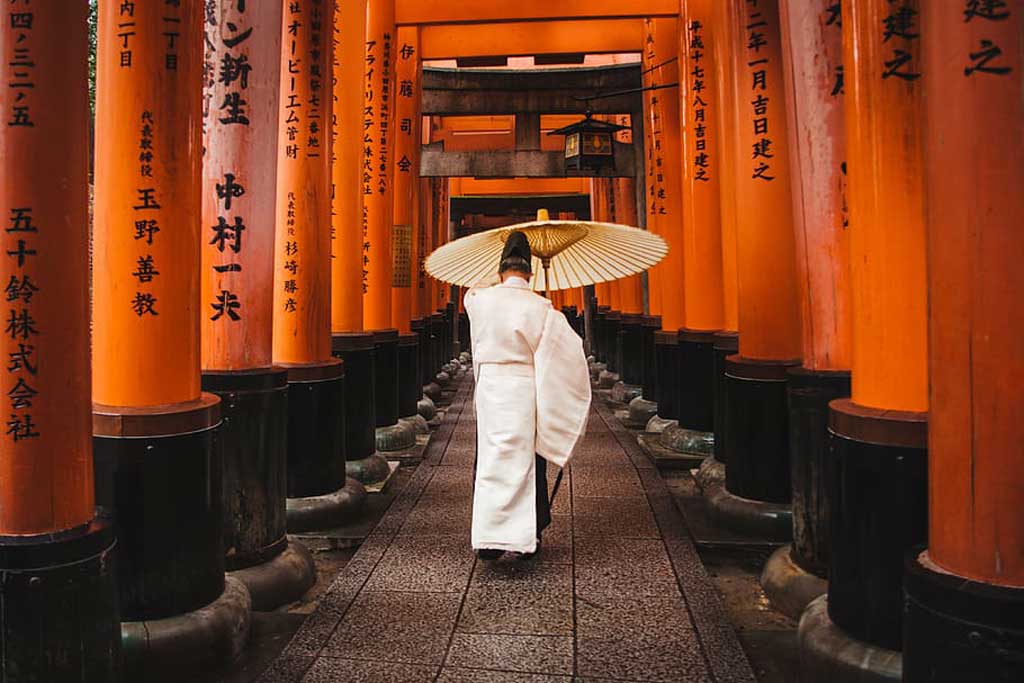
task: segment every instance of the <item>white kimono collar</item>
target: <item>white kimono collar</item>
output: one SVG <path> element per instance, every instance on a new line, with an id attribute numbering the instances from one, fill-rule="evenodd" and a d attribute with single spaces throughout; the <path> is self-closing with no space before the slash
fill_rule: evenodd
<path id="1" fill-rule="evenodd" d="M 508 278 L 501 283 L 501 286 L 525 289 L 531 289 L 528 281 L 522 278 L 515 276 L 513 276 Z"/>

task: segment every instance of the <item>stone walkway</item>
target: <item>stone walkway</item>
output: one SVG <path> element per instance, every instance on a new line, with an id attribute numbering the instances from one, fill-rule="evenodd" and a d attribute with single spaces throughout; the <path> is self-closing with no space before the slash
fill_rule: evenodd
<path id="1" fill-rule="evenodd" d="M 755 681 L 746 657 L 724 613 L 667 488 L 635 442 L 603 406 L 595 406 L 585 440 L 555 501 L 552 527 L 545 533 L 542 553 L 532 562 L 507 565 L 478 562 L 469 546 L 475 429 L 470 382 L 466 381 L 427 450 L 426 459 L 376 529 L 337 578 L 281 656 L 259 680 L 264 683 L 385 682 L 544 683 L 562 681 L 640 681 L 742 683 Z"/>

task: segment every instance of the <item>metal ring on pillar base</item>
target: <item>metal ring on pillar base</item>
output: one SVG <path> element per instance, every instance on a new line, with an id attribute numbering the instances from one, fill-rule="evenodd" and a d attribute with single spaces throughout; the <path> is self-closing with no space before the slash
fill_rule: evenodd
<path id="1" fill-rule="evenodd" d="M 298 600 L 316 583 L 317 573 L 312 555 L 303 544 L 295 542 L 287 542 L 283 551 L 264 563 L 231 572 L 227 575 L 242 582 L 250 593 L 253 611 L 270 611 Z"/>
<path id="2" fill-rule="evenodd" d="M 601 362 L 594 362 L 587 365 L 591 376 L 591 381 L 594 383 L 598 383 L 601 375 L 607 371 L 607 365 Z"/>
<path id="3" fill-rule="evenodd" d="M 747 499 L 730 493 L 724 485 L 705 491 L 709 511 L 716 520 L 730 529 L 769 541 L 790 541 L 792 536 L 792 511 L 789 504 L 766 502 Z"/>
<path id="4" fill-rule="evenodd" d="M 122 645 L 127 680 L 145 680 L 146 673 L 162 669 L 179 670 L 197 668 L 205 663 L 230 661 L 240 654 L 248 639 L 252 606 L 250 595 L 241 581 L 227 576 L 222 592 L 216 600 L 194 611 L 162 619 L 122 622 Z"/>
<path id="5" fill-rule="evenodd" d="M 416 445 L 416 434 L 414 429 L 410 424 L 399 421 L 395 424 L 385 427 L 379 427 L 376 431 L 376 443 L 378 451 L 385 452 L 393 452 L 402 451 L 410 449 Z"/>
<path id="6" fill-rule="evenodd" d="M 301 498 L 288 498 L 287 503 L 287 520 L 289 533 L 295 533 L 327 529 L 339 526 L 357 516 L 364 506 L 367 494 L 364 485 L 348 476 L 342 489 L 323 495 Z"/>
<path id="7" fill-rule="evenodd" d="M 30 536 L 0 536 L 0 632 L 0 680 L 63 683 L 121 680 L 121 637 L 114 569 L 116 542 L 112 521 L 98 516 L 87 525 L 59 533 Z"/>
<path id="8" fill-rule="evenodd" d="M 921 548 L 917 547 L 908 552 L 905 558 L 904 582 L 906 601 L 903 651 L 904 679 L 907 683 L 951 683 L 965 681 L 1006 682 L 1024 680 L 1024 589 L 981 583 L 948 573 L 936 566 Z"/>
<path id="9" fill-rule="evenodd" d="M 826 593 L 828 588 L 827 581 L 805 570 L 793 560 L 793 545 L 786 545 L 776 550 L 769 558 L 762 572 L 760 582 L 765 593 L 774 608 L 794 620 L 798 620 L 810 602 Z"/>
<path id="10" fill-rule="evenodd" d="M 829 617 L 827 596 L 820 596 L 810 603 L 801 617 L 798 633 L 800 664 L 800 681 L 827 681 L 831 683 L 897 683 L 902 680 L 902 657 L 900 652 L 878 647 L 855 639 L 833 623 Z"/>
<path id="11" fill-rule="evenodd" d="M 443 391 L 440 385 L 436 382 L 431 382 L 428 384 L 423 386 L 422 390 L 424 395 L 435 403 L 441 399 L 443 394 Z"/>
<path id="12" fill-rule="evenodd" d="M 419 436 L 430 435 L 430 427 L 427 421 L 424 417 L 417 413 L 418 414 L 408 417 L 402 417 L 398 422 L 406 424 L 413 429 L 414 435 Z"/>
<path id="13" fill-rule="evenodd" d="M 679 424 L 675 419 L 666 419 L 657 414 L 649 419 L 644 431 L 650 434 L 662 434 L 668 427 Z"/>
<path id="14" fill-rule="evenodd" d="M 662 432 L 660 438 L 661 445 L 670 450 L 683 454 L 709 457 L 714 451 L 714 434 L 710 432 L 703 432 L 684 428 L 677 423 L 666 426 Z"/>
<path id="15" fill-rule="evenodd" d="M 598 375 L 598 385 L 600 389 L 609 390 L 613 388 L 616 383 L 620 381 L 620 377 L 617 373 L 605 370 Z"/>
<path id="16" fill-rule="evenodd" d="M 435 377 L 435 381 L 442 389 L 448 386 L 451 382 L 452 377 L 447 371 L 441 370 Z"/>
<path id="17" fill-rule="evenodd" d="M 428 423 L 433 420 L 437 415 L 437 411 L 435 403 L 429 396 L 422 395 L 417 404 L 417 413 Z"/>
<path id="18" fill-rule="evenodd" d="M 202 377 L 203 389 L 221 397 L 223 421 L 219 434 L 223 449 L 224 545 L 226 568 L 230 571 L 270 561 L 287 547 L 285 513 L 286 490 L 288 397 L 287 372 L 284 368 L 264 368 L 244 371 L 206 371 Z"/>
<path id="19" fill-rule="evenodd" d="M 713 488 L 718 487 L 724 487 L 725 483 L 725 464 L 717 460 L 717 456 L 713 455 L 704 459 L 699 468 L 694 478 L 697 484 L 702 491 L 709 491 Z"/>
<path id="20" fill-rule="evenodd" d="M 645 429 L 652 418 L 656 417 L 657 413 L 657 404 L 641 396 L 636 398 L 629 403 L 629 409 L 628 418 L 625 423 L 627 427 L 639 429 Z"/>
<path id="21" fill-rule="evenodd" d="M 380 453 L 375 452 L 371 456 L 354 460 L 347 460 L 346 465 L 346 472 L 347 476 L 356 480 L 365 486 L 372 486 L 386 481 L 390 474 L 390 468 L 387 461 Z"/>
<path id="22" fill-rule="evenodd" d="M 612 401 L 623 404 L 628 404 L 633 400 L 641 396 L 642 388 L 638 386 L 628 384 L 620 380 L 612 387 L 610 397 Z"/>

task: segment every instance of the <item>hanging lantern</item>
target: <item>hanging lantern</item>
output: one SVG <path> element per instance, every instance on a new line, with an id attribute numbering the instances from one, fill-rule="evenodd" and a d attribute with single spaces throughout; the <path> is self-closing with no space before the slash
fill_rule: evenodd
<path id="1" fill-rule="evenodd" d="M 589 111 L 585 119 L 559 129 L 550 132 L 549 135 L 565 135 L 565 171 L 591 172 L 598 174 L 605 168 L 615 169 L 614 146 L 614 136 L 618 131 L 627 129 L 627 127 L 612 123 L 593 119 Z"/>

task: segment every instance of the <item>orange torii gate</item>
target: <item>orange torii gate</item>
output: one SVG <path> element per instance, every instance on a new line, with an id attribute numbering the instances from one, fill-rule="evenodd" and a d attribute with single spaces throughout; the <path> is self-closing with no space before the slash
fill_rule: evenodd
<path id="1" fill-rule="evenodd" d="M 0 29 L 0 53 L 23 63 L 0 92 L 0 175 L 0 208 L 5 256 L 0 269 L 6 288 L 6 325 L 2 344 L 6 373 L 4 387 L 4 427 L 0 441 L 0 642 L 0 678 L 56 681 L 119 680 L 121 632 L 112 558 L 116 547 L 113 520 L 96 511 L 90 407 L 88 148 L 87 41 L 86 2 L 68 6 L 60 0 L 45 0 L 9 6 Z"/>

